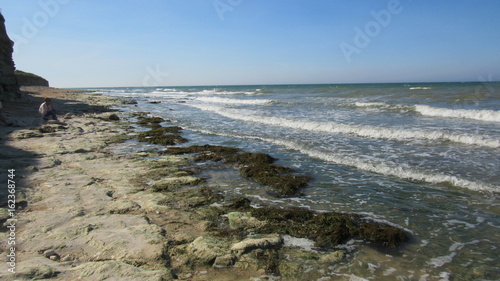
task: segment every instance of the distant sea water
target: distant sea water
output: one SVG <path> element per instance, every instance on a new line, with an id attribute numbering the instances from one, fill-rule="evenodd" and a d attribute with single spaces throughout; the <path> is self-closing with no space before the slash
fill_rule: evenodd
<path id="1" fill-rule="evenodd" d="M 340 247 L 353 250 L 349 255 L 355 262 L 333 266 L 330 274 L 335 280 L 497 280 L 500 276 L 499 248 L 500 244 L 500 202 L 498 196 L 500 189 L 500 82 L 487 83 L 365 84 L 347 85 L 287 85 L 121 88 L 92 89 L 102 94 L 136 99 L 139 104 L 123 109 L 131 111 L 145 111 L 171 120 L 175 124 L 185 128 L 184 136 L 191 140 L 189 144 L 212 144 L 239 147 L 247 151 L 268 153 L 280 159 L 278 164 L 292 167 L 314 178 L 302 197 L 288 198 L 276 198 L 255 185 L 240 183 L 233 177 L 220 175 L 220 187 L 228 197 L 247 196 L 256 204 L 268 204 L 276 206 L 296 206 L 321 211 L 355 212 L 403 227 L 412 233 L 414 240 L 403 248 L 383 253 L 373 249 L 356 240 L 349 241 Z M 140 143 L 129 143 L 127 149 L 139 149 Z"/>

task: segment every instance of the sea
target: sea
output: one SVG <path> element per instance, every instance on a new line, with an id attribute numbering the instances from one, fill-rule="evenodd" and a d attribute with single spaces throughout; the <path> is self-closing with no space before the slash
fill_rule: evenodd
<path id="1" fill-rule="evenodd" d="M 335 280 L 500 280 L 500 201 L 498 196 L 500 191 L 500 82 L 470 83 L 337 84 L 163 87 L 97 88 L 90 89 L 100 94 L 134 99 L 138 104 L 121 106 L 121 110 L 131 112 L 145 112 L 171 120 L 173 124 L 184 128 L 183 136 L 191 141 L 184 145 L 207 144 L 237 147 L 246 151 L 267 153 L 280 160 L 276 164 L 293 168 L 300 173 L 311 176 L 313 180 L 299 197 L 277 198 L 264 187 L 240 178 L 233 171 L 225 170 L 206 172 L 209 182 L 229 198 L 245 196 L 256 206 L 301 207 L 321 212 L 328 211 L 355 213 L 403 228 L 412 236 L 411 241 L 398 249 L 383 250 L 353 238 L 337 248 L 348 251 L 348 259 L 332 267 L 325 274 Z M 122 153 L 147 149 L 155 146 L 131 141 L 116 149 Z"/>

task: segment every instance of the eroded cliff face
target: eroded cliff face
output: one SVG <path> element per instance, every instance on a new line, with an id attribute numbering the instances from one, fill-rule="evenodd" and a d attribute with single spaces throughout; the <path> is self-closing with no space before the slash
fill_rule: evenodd
<path id="1" fill-rule="evenodd" d="M 13 48 L 14 42 L 8 37 L 5 25 L 5 19 L 1 13 L 0 16 L 0 100 L 8 100 L 20 97 L 19 86 L 18 82 L 14 73 L 15 69 L 15 65 L 12 56 L 13 52 Z"/>

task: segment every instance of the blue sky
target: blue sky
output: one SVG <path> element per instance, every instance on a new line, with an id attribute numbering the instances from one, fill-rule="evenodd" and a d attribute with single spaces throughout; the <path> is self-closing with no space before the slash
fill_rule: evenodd
<path id="1" fill-rule="evenodd" d="M 88 87 L 265 84 L 409 82 L 466 81 L 479 81 L 482 76 L 500 80 L 500 16 L 500 1 L 494 0 L 473 1 L 453 0 L 432 1 L 390 0 L 362 0 L 356 1 L 334 0 L 124 0 L 26 0 L 22 1 L 0 0 L 9 36 L 16 42 L 14 59 L 18 69 L 38 74 L 47 78 L 54 87 Z"/>

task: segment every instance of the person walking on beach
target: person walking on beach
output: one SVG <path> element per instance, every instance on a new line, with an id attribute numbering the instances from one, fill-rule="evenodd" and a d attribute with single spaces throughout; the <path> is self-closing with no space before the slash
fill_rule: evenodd
<path id="1" fill-rule="evenodd" d="M 44 103 L 42 103 L 39 109 L 39 111 L 44 120 L 48 120 L 48 116 L 51 116 L 53 120 L 57 120 L 56 111 L 54 107 L 51 102 L 51 99 L 49 98 L 45 98 Z"/>

